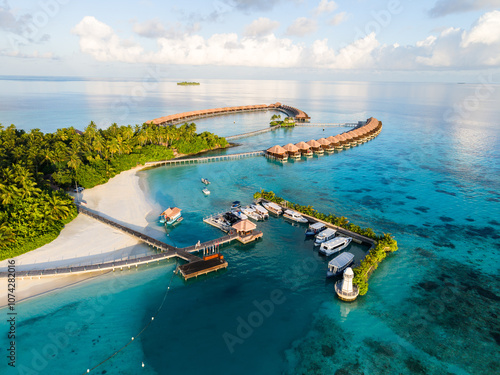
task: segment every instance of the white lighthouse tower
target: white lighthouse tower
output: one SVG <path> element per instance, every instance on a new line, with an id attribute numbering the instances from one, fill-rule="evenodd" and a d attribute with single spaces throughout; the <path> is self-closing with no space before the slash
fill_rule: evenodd
<path id="1" fill-rule="evenodd" d="M 339 298 L 340 299 L 346 301 L 352 301 L 356 299 L 359 293 L 358 287 L 353 285 L 354 272 L 349 266 L 344 272 L 343 279 L 336 282 L 335 286 L 335 290 Z"/>

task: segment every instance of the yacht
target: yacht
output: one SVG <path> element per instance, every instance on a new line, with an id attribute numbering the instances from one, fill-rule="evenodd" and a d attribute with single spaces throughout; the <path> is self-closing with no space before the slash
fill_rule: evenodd
<path id="1" fill-rule="evenodd" d="M 344 249 L 349 245 L 352 240 L 352 238 L 348 237 L 337 237 L 335 238 L 330 240 L 322 243 L 320 247 L 319 252 L 324 255 L 329 256 L 338 252 L 339 252 Z"/>
<path id="2" fill-rule="evenodd" d="M 282 208 L 278 205 L 272 202 L 263 202 L 262 204 L 264 208 L 277 215 L 281 215 L 283 213 Z"/>
<path id="3" fill-rule="evenodd" d="M 342 274 L 345 269 L 351 265 L 354 261 L 354 254 L 347 252 L 345 252 L 332 259 L 328 264 L 327 277 L 332 277 L 337 276 Z"/>
<path id="4" fill-rule="evenodd" d="M 294 221 L 300 223 L 308 223 L 308 220 L 298 213 L 298 212 L 290 210 L 286 210 L 283 215 L 286 218 Z"/>
<path id="5" fill-rule="evenodd" d="M 334 238 L 336 233 L 336 230 L 331 228 L 327 228 L 316 235 L 315 243 L 315 246 L 319 246 L 320 245 L 324 242 L 330 240 Z"/>
<path id="6" fill-rule="evenodd" d="M 306 230 L 305 235 L 307 236 L 311 236 L 315 235 L 319 233 L 327 228 L 325 224 L 320 222 L 316 222 L 309 225 L 309 228 Z"/>
<path id="7" fill-rule="evenodd" d="M 262 206 L 259 204 L 255 204 L 250 206 L 255 209 L 255 211 L 261 215 L 264 221 L 265 220 L 269 218 L 269 215 L 268 210 L 267 210 Z"/>
<path id="8" fill-rule="evenodd" d="M 251 206 L 247 206 L 243 208 L 242 208 L 241 212 L 250 218 L 256 221 L 262 221 L 263 219 L 263 217 Z"/>
<path id="9" fill-rule="evenodd" d="M 237 218 L 241 220 L 245 220 L 249 217 L 242 212 L 238 210 L 231 210 L 231 214 L 232 214 L 237 217 Z"/>

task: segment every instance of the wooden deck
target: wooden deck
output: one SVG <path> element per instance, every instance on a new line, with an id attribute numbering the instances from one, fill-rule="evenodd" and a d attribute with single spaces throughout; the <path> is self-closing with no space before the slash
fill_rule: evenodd
<path id="1" fill-rule="evenodd" d="M 162 161 L 150 162 L 146 162 L 145 165 L 147 167 L 154 167 L 168 165 L 183 165 L 216 162 L 223 161 L 240 159 L 257 156 L 261 156 L 265 154 L 265 150 L 259 150 L 257 151 L 247 152 L 241 153 L 220 155 L 196 158 L 176 159 Z"/>
<path id="2" fill-rule="evenodd" d="M 219 269 L 223 269 L 227 268 L 228 264 L 225 260 L 218 258 L 215 258 L 207 260 L 201 260 L 194 262 L 188 263 L 178 267 L 179 271 L 185 280 L 207 274 L 211 272 L 218 271 Z"/>
<path id="3" fill-rule="evenodd" d="M 265 129 L 240 134 L 231 136 L 224 137 L 227 141 L 231 141 L 237 139 L 253 136 L 265 133 L 276 130 L 282 127 L 280 126 L 282 125 L 277 125 L 275 126 L 269 127 Z"/>

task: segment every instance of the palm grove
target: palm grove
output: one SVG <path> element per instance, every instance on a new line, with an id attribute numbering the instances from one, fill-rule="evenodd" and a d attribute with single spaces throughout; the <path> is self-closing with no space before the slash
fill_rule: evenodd
<path id="1" fill-rule="evenodd" d="M 83 132 L 70 128 L 59 129 L 54 133 L 43 134 L 38 128 L 27 132 L 12 125 L 6 128 L 0 125 L 0 260 L 16 256 L 41 246 L 56 238 L 64 225 L 76 217 L 77 211 L 72 198 L 62 190 L 77 185 L 89 188 L 106 182 L 118 173 L 149 161 L 170 159 L 179 154 L 191 154 L 227 146 L 226 140 L 208 132 L 197 134 L 195 123 L 164 127 L 151 124 L 120 126 L 113 124 L 108 129 L 99 129 L 92 121 Z"/>

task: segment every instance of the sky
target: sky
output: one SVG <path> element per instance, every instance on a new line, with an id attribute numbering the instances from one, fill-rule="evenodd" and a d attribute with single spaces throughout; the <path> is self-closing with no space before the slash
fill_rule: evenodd
<path id="1" fill-rule="evenodd" d="M 0 0 L 0 75 L 110 77 L 124 78 L 140 77 L 146 69 L 161 71 L 164 78 L 219 78 L 324 80 L 425 81 L 476 82 L 485 75 L 500 79 L 500 0 L 352 0 L 348 1 L 314 0 L 187 0 L 183 1 L 139 0 L 134 1 L 100 0 Z"/>

